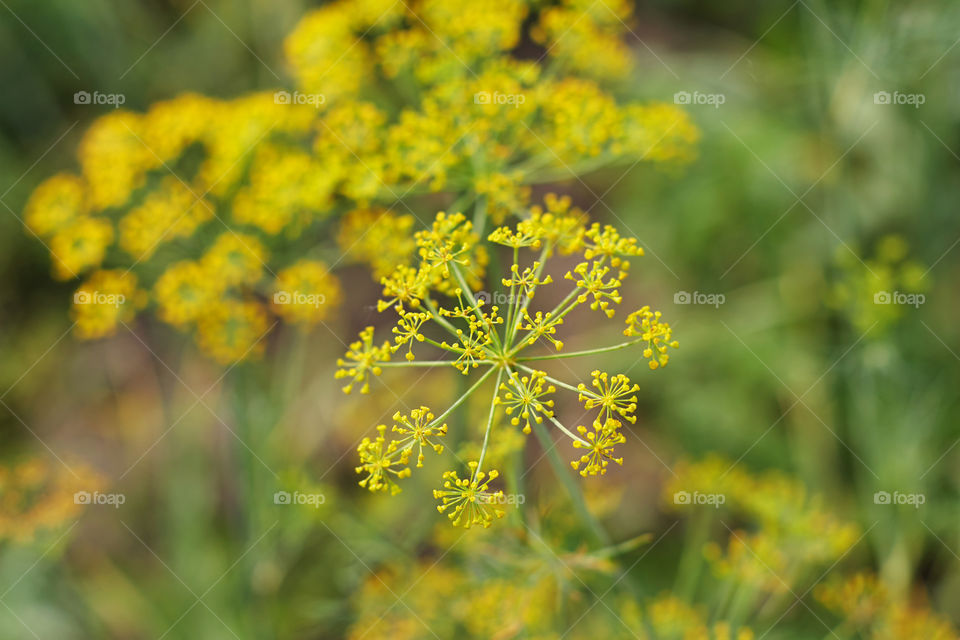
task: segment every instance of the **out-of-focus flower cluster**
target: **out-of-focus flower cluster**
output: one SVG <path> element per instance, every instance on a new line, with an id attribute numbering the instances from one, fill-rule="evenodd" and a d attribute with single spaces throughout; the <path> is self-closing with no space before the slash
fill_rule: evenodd
<path id="1" fill-rule="evenodd" d="M 824 508 L 820 497 L 810 495 L 803 484 L 778 471 L 753 474 L 731 461 L 718 457 L 711 457 L 695 463 L 680 463 L 674 467 L 675 474 L 665 486 L 664 497 L 669 507 L 686 512 L 712 512 L 731 513 L 746 520 L 749 526 L 726 530 L 729 538 L 726 548 L 711 541 L 702 551 L 718 577 L 727 578 L 762 593 L 788 593 L 811 568 L 826 566 L 840 558 L 860 537 L 859 527 L 838 518 Z"/>
<path id="2" fill-rule="evenodd" d="M 48 530 L 59 528 L 75 518 L 89 501 L 83 498 L 102 487 L 103 480 L 97 473 L 83 465 L 74 465 L 69 468 L 59 461 L 40 458 L 34 458 L 6 466 L 0 466 L 0 541 L 9 540 L 16 542 L 28 541 Z"/>
<path id="3" fill-rule="evenodd" d="M 879 336 L 912 308 L 916 309 L 925 302 L 925 292 L 929 285 L 926 276 L 928 269 L 919 263 L 909 258 L 909 245 L 901 235 L 885 235 L 876 243 L 872 257 L 862 259 L 845 247 L 838 249 L 836 260 L 839 276 L 832 286 L 828 300 L 831 306 L 841 311 L 858 331 L 863 332 L 873 329 L 872 335 Z"/>
<path id="4" fill-rule="evenodd" d="M 514 0 L 385 2 L 381 0 L 338 0 L 306 15 L 285 41 L 286 55 L 297 85 L 293 91 L 255 93 L 228 100 L 188 94 L 152 105 L 145 113 L 116 110 L 96 120 L 78 146 L 79 172 L 58 174 L 38 186 L 26 206 L 24 223 L 50 250 L 55 278 L 81 279 L 72 311 L 78 337 L 109 336 L 147 306 L 166 323 L 193 334 L 203 350 L 224 363 L 258 353 L 262 337 L 277 320 L 308 325 L 326 320 L 343 295 L 331 270 L 341 259 L 323 239 L 329 235 L 356 239 L 391 206 L 410 212 L 409 198 L 440 191 L 460 208 L 482 200 L 482 214 L 499 221 L 526 208 L 530 185 L 573 176 L 618 163 L 687 161 L 698 133 L 682 111 L 668 104 L 620 104 L 607 87 L 630 72 L 630 57 L 623 38 L 631 15 L 628 2 L 587 3 L 579 0 L 539 3 Z M 386 242 L 373 266 L 380 276 L 392 271 L 393 253 L 406 250 Z M 545 57 L 535 62 L 512 54 L 526 32 Z M 333 222 L 350 211 L 339 232 Z M 401 218 L 406 231 L 415 221 Z"/>
<path id="5" fill-rule="evenodd" d="M 482 374 L 451 406 L 437 416 L 424 406 L 407 416 L 394 415 L 396 438 L 388 438 L 386 425 L 379 425 L 377 438 L 364 438 L 359 447 L 361 485 L 373 491 L 399 492 L 398 480 L 411 475 L 410 461 L 416 450 L 417 466 L 422 466 L 423 449 L 444 450 L 438 439 L 448 433 L 447 417 L 490 379 L 493 389 L 478 457 L 468 462 L 467 476 L 445 472 L 441 488 L 434 491 L 440 510 L 457 526 L 488 525 L 505 514 L 503 493 L 488 486 L 500 475 L 484 466 L 488 450 L 513 430 L 501 426 L 497 414 L 500 409 L 511 425 L 526 434 L 550 424 L 566 436 L 577 453 L 570 464 L 582 477 L 604 475 L 610 463 L 623 464 L 614 447 L 624 442 L 623 423 L 634 423 L 638 386 L 625 375 L 593 371 L 588 382 L 566 383 L 531 365 L 633 347 L 640 351 L 652 370 L 668 364 L 668 350 L 677 347 L 670 326 L 646 306 L 628 315 L 623 333 L 629 340 L 616 345 L 566 353 L 559 333 L 567 317 L 580 306 L 611 319 L 622 300 L 620 289 L 630 269 L 629 258 L 644 255 L 636 239 L 621 235 L 613 226 L 588 223 L 585 213 L 571 206 L 570 199 L 548 195 L 545 208 L 532 208 L 514 225 L 497 226 L 487 237 L 491 249 L 483 245 L 471 222 L 461 214 L 438 213 L 431 228 L 396 241 L 411 253 L 397 258 L 391 274 L 382 276 L 383 293 L 377 309 L 397 313 L 392 340 L 377 341 L 373 326 L 365 328 L 340 361 L 336 377 L 346 380 L 344 391 L 369 392 L 371 380 L 393 366 L 452 368 L 465 376 L 478 369 Z M 554 415 L 554 396 L 560 388 L 575 395 L 591 419 L 571 430 Z M 493 292 L 482 291 L 487 253 L 500 250 L 513 254 L 510 266 Z M 564 284 L 553 309 L 534 304 L 547 289 L 560 286 L 548 266 L 558 254 L 583 256 L 573 268 L 555 274 Z M 526 351 L 537 344 L 548 347 L 547 355 L 529 356 Z M 388 217 L 390 233 L 400 234 L 401 224 Z M 435 359 L 416 359 L 425 349 L 433 352 Z M 403 362 L 392 361 L 397 353 L 403 353 Z"/>
<path id="6" fill-rule="evenodd" d="M 407 563 L 388 563 L 366 581 L 351 600 L 358 615 L 345 636 L 353 640 L 372 637 L 402 640 L 427 637 L 482 639 L 519 637 L 543 640 L 558 638 L 580 639 L 629 637 L 644 640 L 755 640 L 753 631 L 708 614 L 703 608 L 691 606 L 668 594 L 644 598 L 632 594 L 622 580 L 613 587 L 598 587 L 616 578 L 617 566 L 605 550 L 590 552 L 582 548 L 557 554 L 538 553 L 510 535 L 499 532 L 494 540 L 480 535 L 437 544 L 450 547 L 443 563 L 429 557 Z M 397 604 L 397 594 L 403 594 L 403 606 Z M 487 562 L 474 562 L 481 557 Z"/>
<path id="7" fill-rule="evenodd" d="M 830 610 L 842 617 L 844 629 L 875 640 L 956 640 L 958 633 L 951 623 L 930 610 L 929 606 L 919 598 L 909 601 L 894 597 L 877 576 L 869 573 L 858 573 L 851 576 L 831 580 L 817 587 L 814 592 L 817 599 Z"/>

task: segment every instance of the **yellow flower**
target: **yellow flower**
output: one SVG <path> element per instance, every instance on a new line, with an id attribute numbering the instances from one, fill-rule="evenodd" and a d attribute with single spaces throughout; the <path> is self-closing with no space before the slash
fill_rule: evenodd
<path id="1" fill-rule="evenodd" d="M 362 383 L 361 393 L 369 393 L 369 375 L 379 376 L 381 372 L 380 363 L 389 362 L 392 350 L 389 342 L 384 342 L 382 346 L 376 347 L 373 343 L 374 327 L 367 327 L 358 335 L 361 339 L 351 344 L 344 358 L 338 359 L 337 364 L 339 368 L 334 377 L 338 379 L 348 377 L 352 380 L 342 389 L 347 395 L 352 391 L 354 384 L 358 382 Z"/>
<path id="2" fill-rule="evenodd" d="M 93 492 L 100 490 L 104 483 L 99 474 L 84 465 L 72 464 L 69 469 L 60 461 L 51 461 L 35 458 L 9 466 L 0 467 L 0 540 L 28 541 L 44 530 L 60 527 L 77 516 Z"/>
<path id="3" fill-rule="evenodd" d="M 94 272 L 75 292 L 71 313 L 71 318 L 76 324 L 74 331 L 80 339 L 94 339 L 112 335 L 120 323 L 130 323 L 139 309 L 146 305 L 146 294 L 137 288 L 137 278 L 133 273 L 117 270 L 103 270 Z"/>
<path id="4" fill-rule="evenodd" d="M 389 491 L 393 496 L 402 490 L 395 480 L 411 476 L 411 471 L 407 464 L 412 447 L 401 449 L 396 441 L 386 442 L 385 434 L 386 426 L 380 424 L 377 428 L 379 435 L 374 439 L 365 436 L 358 447 L 358 453 L 361 464 L 355 468 L 357 474 L 367 474 L 358 484 L 372 492 Z"/>
<path id="5" fill-rule="evenodd" d="M 63 228 L 88 212 L 86 185 L 82 179 L 71 174 L 61 173 L 46 180 L 37 187 L 26 204 L 23 222 L 38 236 L 47 236 Z"/>
<path id="6" fill-rule="evenodd" d="M 418 448 L 417 468 L 423 466 L 424 455 L 423 450 L 425 446 L 431 448 L 438 454 L 443 452 L 445 446 L 432 439 L 447 435 L 447 424 L 437 424 L 434 414 L 429 411 L 428 407 L 422 406 L 417 409 L 411 410 L 409 417 L 398 412 L 393 415 L 393 420 L 397 423 L 393 426 L 392 431 L 401 434 L 402 438 L 395 442 L 397 449 L 412 452 L 414 446 Z"/>
<path id="7" fill-rule="evenodd" d="M 147 170 L 160 166 L 160 159 L 141 139 L 143 116 L 122 110 L 118 110 L 101 117 L 89 128 L 80 143 L 78 153 L 83 174 L 88 185 L 91 208 L 95 211 L 125 205 L 134 191 L 142 186 Z"/>
<path id="8" fill-rule="evenodd" d="M 497 396 L 497 403 L 505 406 L 506 414 L 512 416 L 511 423 L 515 426 L 519 425 L 521 417 L 525 423 L 522 430 L 526 435 L 531 432 L 530 418 L 539 424 L 543 422 L 543 417 L 553 417 L 554 400 L 544 400 L 543 397 L 556 392 L 556 387 L 552 385 L 545 385 L 546 373 L 541 371 L 536 371 L 528 376 L 521 376 L 514 372 L 509 378 L 509 385 L 503 382 L 499 388 L 504 392 L 502 396 Z M 512 415 L 516 411 L 517 415 Z"/>
<path id="9" fill-rule="evenodd" d="M 203 268 L 202 264 L 192 261 L 182 261 L 173 264 L 161 275 L 154 286 L 154 293 L 159 309 L 159 314 L 162 320 L 179 328 L 183 328 L 196 320 L 216 305 L 225 288 L 225 283 Z"/>
<path id="10" fill-rule="evenodd" d="M 119 245 L 137 261 L 149 259 L 162 243 L 190 237 L 200 225 L 213 217 L 213 208 L 210 203 L 195 196 L 193 192 L 176 178 L 167 176 L 157 189 L 146 196 L 141 204 L 130 211 L 119 221 Z"/>
<path id="11" fill-rule="evenodd" d="M 650 369 L 656 369 L 666 365 L 669 360 L 668 348 L 678 348 L 679 343 L 672 339 L 672 330 L 669 324 L 660 321 L 661 315 L 659 311 L 653 312 L 647 305 L 637 311 L 630 314 L 626 321 L 627 327 L 623 332 L 625 336 L 631 337 L 638 336 L 640 340 L 645 341 L 647 345 L 643 353 L 644 358 L 648 358 Z"/>
<path id="12" fill-rule="evenodd" d="M 578 426 L 577 430 L 586 440 L 573 440 L 573 447 L 579 449 L 588 449 L 586 453 L 571 462 L 572 468 L 576 470 L 584 477 L 588 476 L 605 475 L 610 460 L 619 465 L 623 465 L 623 458 L 613 458 L 614 446 L 627 441 L 620 431 L 621 423 L 617 420 L 610 418 L 602 422 L 598 420 L 594 421 L 592 432 L 584 426 Z"/>
<path id="13" fill-rule="evenodd" d="M 206 272 L 213 274 L 228 286 L 247 285 L 254 285 L 260 280 L 267 257 L 267 252 L 260 240 L 252 235 L 228 231 L 221 234 L 206 252 L 201 261 L 202 267 Z"/>
<path id="14" fill-rule="evenodd" d="M 279 272 L 274 282 L 273 307 L 275 313 L 289 322 L 303 324 L 315 324 L 326 319 L 332 309 L 338 305 L 341 297 L 341 291 L 339 283 L 323 262 L 309 260 L 302 260 Z"/>
<path id="15" fill-rule="evenodd" d="M 261 305 L 255 302 L 229 299 L 217 302 L 198 319 L 196 339 L 201 350 L 221 364 L 231 364 L 261 355 L 264 348 L 263 339 L 269 328 L 267 314 Z"/>
<path id="16" fill-rule="evenodd" d="M 596 370 L 591 373 L 592 377 L 592 385 L 596 391 L 590 389 L 582 383 L 578 385 L 579 401 L 584 402 L 586 410 L 599 407 L 601 411 L 598 419 L 602 424 L 609 419 L 614 418 L 614 414 L 632 423 L 636 421 L 635 411 L 637 399 L 635 393 L 640 390 L 639 385 L 631 383 L 628 377 L 622 374 L 617 374 L 611 377 L 607 373 Z"/>
<path id="17" fill-rule="evenodd" d="M 108 247 L 113 242 L 114 232 L 112 224 L 104 218 L 90 218 L 77 220 L 54 235 L 51 240 L 50 246 L 54 275 L 57 279 L 66 280 L 76 277 L 90 268 L 97 267 L 102 263 Z"/>
<path id="18" fill-rule="evenodd" d="M 415 221 L 412 215 L 399 215 L 383 208 L 363 208 L 351 211 L 342 219 L 337 238 L 337 243 L 342 252 L 352 256 L 370 265 L 374 276 L 377 280 L 388 277 L 393 274 L 399 265 L 408 265 L 417 248 L 412 233 Z"/>
<path id="19" fill-rule="evenodd" d="M 443 474 L 443 490 L 434 490 L 434 498 L 442 502 L 437 508 L 441 514 L 449 509 L 448 517 L 455 526 L 461 526 L 468 529 L 475 525 L 480 525 L 487 529 L 496 518 L 502 518 L 506 511 L 499 506 L 504 500 L 503 491 L 489 491 L 489 483 L 499 477 L 499 473 L 493 469 L 488 473 L 478 470 L 478 462 L 472 460 L 468 465 L 471 471 L 470 478 L 460 479 L 455 471 L 448 471 Z"/>

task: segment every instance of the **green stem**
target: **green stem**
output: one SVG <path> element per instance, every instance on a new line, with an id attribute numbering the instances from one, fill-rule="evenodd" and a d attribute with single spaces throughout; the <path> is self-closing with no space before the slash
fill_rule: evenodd
<path id="1" fill-rule="evenodd" d="M 491 405 L 482 446 L 478 462 L 473 475 L 473 479 L 477 478 L 477 474 L 481 471 L 488 445 L 490 433 L 491 433 L 494 420 L 495 412 L 497 405 L 496 401 L 499 391 L 499 387 L 503 372 L 503 368 L 497 368 L 498 374 L 494 386 L 493 397 L 491 400 Z"/>
<path id="2" fill-rule="evenodd" d="M 478 379 L 476 383 L 463 394 L 444 412 L 430 423 L 431 427 L 438 424 L 455 409 L 460 405 L 488 378 L 497 368 L 492 367 Z"/>
<path id="3" fill-rule="evenodd" d="M 609 352 L 625 348 L 646 341 L 642 338 L 638 338 L 634 340 L 606 347 L 559 354 L 554 354 L 539 356 L 533 356 L 516 358 L 516 362 L 525 361 L 550 360 L 579 357 L 589 355 Z"/>
<path id="4" fill-rule="evenodd" d="M 560 387 L 577 393 L 581 393 L 580 389 L 554 378 L 545 375 L 545 380 L 546 380 Z M 517 367 L 526 371 L 529 373 L 535 373 L 538 371 L 526 366 L 517 364 Z"/>
<path id="5" fill-rule="evenodd" d="M 452 366 L 454 362 L 449 360 L 430 361 L 415 361 L 391 362 L 377 363 L 377 366 L 382 367 L 427 367 Z M 495 362 L 488 360 L 476 360 L 475 362 L 480 365 L 491 365 Z"/>

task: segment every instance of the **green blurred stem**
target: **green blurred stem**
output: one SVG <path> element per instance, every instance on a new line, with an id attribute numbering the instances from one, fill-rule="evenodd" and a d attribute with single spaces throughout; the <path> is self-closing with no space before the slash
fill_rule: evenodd
<path id="1" fill-rule="evenodd" d="M 553 470 L 570 497 L 573 507 L 580 519 L 587 527 L 589 532 L 595 540 L 601 546 L 605 547 L 611 544 L 610 538 L 599 522 L 589 510 L 579 485 L 572 476 L 567 465 L 561 458 L 556 448 L 556 443 L 551 439 L 547 430 L 542 424 L 533 420 L 532 425 L 537 437 L 543 447 Z"/>
<path id="2" fill-rule="evenodd" d="M 688 527 L 683 553 L 680 560 L 674 591 L 684 601 L 691 602 L 696 590 L 703 564 L 703 558 L 702 549 L 708 538 L 713 514 L 707 509 L 696 509 Z"/>

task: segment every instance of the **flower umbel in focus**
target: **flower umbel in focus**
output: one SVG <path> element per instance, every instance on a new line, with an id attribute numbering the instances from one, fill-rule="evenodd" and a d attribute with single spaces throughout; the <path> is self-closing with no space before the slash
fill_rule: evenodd
<path id="1" fill-rule="evenodd" d="M 454 525 L 487 527 L 503 514 L 503 493 L 489 486 L 501 474 L 485 465 L 492 442 L 506 438 L 497 409 L 502 408 L 513 428 L 544 435 L 548 424 L 563 434 L 580 453 L 569 465 L 584 477 L 605 474 L 610 463 L 624 463 L 614 450 L 625 441 L 622 424 L 635 422 L 638 385 L 624 375 L 593 370 L 589 384 L 565 382 L 536 367 L 541 362 L 573 358 L 622 349 L 640 349 L 655 370 L 669 363 L 668 349 L 677 347 L 670 326 L 646 306 L 627 317 L 626 342 L 606 347 L 566 353 L 560 337 L 565 319 L 578 309 L 609 320 L 623 300 L 619 290 L 630 269 L 630 259 L 643 254 L 635 238 L 622 236 L 614 227 L 586 223 L 586 216 L 564 199 L 547 196 L 547 213 L 538 207 L 524 213 L 516 224 L 497 227 L 488 234 L 489 253 L 506 252 L 513 258 L 496 295 L 481 290 L 483 272 L 476 257 L 485 248 L 471 221 L 461 214 L 438 213 L 431 228 L 412 234 L 416 252 L 381 278 L 384 292 L 377 309 L 397 314 L 393 341 L 377 342 L 374 327 L 365 328 L 340 361 L 337 377 L 348 381 L 343 390 L 369 392 L 371 379 L 396 366 L 449 368 L 466 377 L 476 372 L 476 380 L 450 407 L 436 415 L 425 406 L 407 416 L 395 414 L 393 431 L 402 437 L 388 441 L 385 425 L 378 426 L 379 437 L 364 440 L 359 447 L 361 484 L 372 491 L 399 491 L 397 481 L 410 474 L 409 462 L 416 448 L 417 467 L 422 466 L 425 448 L 441 453 L 436 439 L 447 433 L 450 414 L 486 384 L 490 398 L 479 456 L 468 463 L 466 476 L 448 470 L 434 495 Z M 562 391 L 573 393 L 592 417 L 585 423 L 570 429 L 554 415 L 554 395 Z M 582 261 L 556 281 L 547 271 L 557 253 L 582 255 Z M 562 287 L 555 307 L 536 309 L 542 291 Z M 393 353 L 404 350 L 404 361 L 392 361 Z M 527 352 L 544 348 L 548 353 L 536 356 Z"/>

